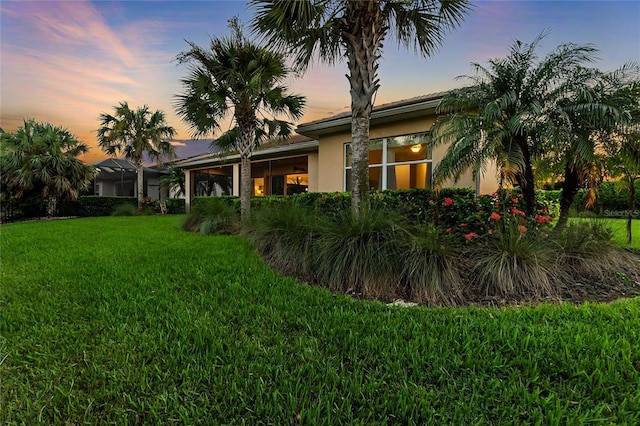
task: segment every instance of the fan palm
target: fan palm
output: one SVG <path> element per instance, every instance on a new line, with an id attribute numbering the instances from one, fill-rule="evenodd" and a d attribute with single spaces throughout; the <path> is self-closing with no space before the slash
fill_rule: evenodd
<path id="1" fill-rule="evenodd" d="M 545 34 L 541 34 L 529 45 L 516 40 L 507 57 L 490 60 L 487 66 L 472 64 L 476 75 L 463 77 L 470 80 L 471 85 L 450 92 L 443 98 L 438 111 L 446 114 L 434 126 L 434 144 L 450 144 L 445 157 L 435 170 L 435 182 L 440 183 L 447 179 L 459 177 L 461 173 L 470 168 L 476 172 L 484 172 L 489 160 L 497 160 L 501 181 L 506 180 L 520 187 L 523 194 L 527 213 L 532 214 L 536 207 L 533 161 L 550 148 L 549 141 L 553 144 L 564 143 L 571 133 L 571 120 L 567 118 L 568 111 L 586 111 L 576 93 L 588 87 L 590 73 L 576 72 L 584 64 L 593 61 L 596 50 L 592 45 L 576 45 L 571 43 L 560 45 L 540 61 L 535 51 Z"/>
<path id="2" fill-rule="evenodd" d="M 139 107 L 134 110 L 130 108 L 127 102 L 122 102 L 114 108 L 114 115 L 103 113 L 99 116 L 100 126 L 97 132 L 98 144 L 103 151 L 110 155 L 122 154 L 135 165 L 137 177 L 137 190 L 138 206 L 141 207 L 144 196 L 144 167 L 143 163 L 145 155 L 152 160 L 160 161 L 163 157 L 173 157 L 175 151 L 169 140 L 174 137 L 176 133 L 175 129 L 167 124 L 165 113 L 159 110 L 151 112 L 148 106 Z"/>
<path id="3" fill-rule="evenodd" d="M 352 148 L 352 206 L 355 213 L 365 207 L 369 188 L 368 153 L 370 120 L 374 96 L 380 85 L 377 73 L 384 41 L 387 36 L 393 36 L 401 46 L 412 47 L 424 56 L 431 56 L 441 43 L 447 30 L 459 24 L 469 8 L 468 0 L 447 1 L 425 0 L 402 1 L 390 0 L 364 1 L 357 0 L 252 0 L 251 4 L 258 9 L 252 28 L 264 35 L 270 44 L 288 51 L 293 54 L 295 62 L 304 70 L 315 56 L 331 65 L 346 57 L 349 72 L 347 76 L 350 85 L 352 121 L 351 126 Z"/>
<path id="4" fill-rule="evenodd" d="M 185 195 L 185 174 L 184 169 L 177 167 L 168 167 L 167 170 L 168 173 L 160 178 L 160 185 L 163 190 L 173 191 L 175 197 L 180 197 L 181 195 Z"/>
<path id="5" fill-rule="evenodd" d="M 250 215 L 251 169 L 250 159 L 254 148 L 267 138 L 286 137 L 292 133 L 292 123 L 275 118 L 284 115 L 292 119 L 301 118 L 305 102 L 304 97 L 285 93 L 289 90 L 283 83 L 291 73 L 282 54 L 275 53 L 247 39 L 243 34 L 237 19 L 231 19 L 230 24 L 233 34 L 229 37 L 212 39 L 209 51 L 189 42 L 191 49 L 180 54 L 177 61 L 191 65 L 189 76 L 181 81 L 185 92 L 177 96 L 176 109 L 179 116 L 192 127 L 193 137 L 197 138 L 220 130 L 224 119 L 232 115 L 233 128 L 214 141 L 219 147 L 237 149 L 241 159 L 241 212 L 243 219 Z"/>
<path id="6" fill-rule="evenodd" d="M 84 164 L 77 156 L 88 153 L 88 146 L 77 139 L 66 129 L 47 123 L 39 123 L 33 120 L 26 120 L 21 128 L 11 133 L 0 132 L 0 171 L 3 194 L 18 198 L 36 197 L 43 200 L 54 201 L 61 198 L 76 199 L 80 191 L 88 187 L 95 174 L 95 168 Z"/>

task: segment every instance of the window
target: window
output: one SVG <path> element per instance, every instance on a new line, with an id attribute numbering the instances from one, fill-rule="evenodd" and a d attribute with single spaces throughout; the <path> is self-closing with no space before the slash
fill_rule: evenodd
<path id="1" fill-rule="evenodd" d="M 212 168 L 204 170 L 199 170 L 191 173 L 192 179 L 192 191 L 194 196 L 214 196 L 231 195 L 233 186 L 233 171 L 232 166 L 224 166 L 222 167 Z"/>
<path id="2" fill-rule="evenodd" d="M 431 150 L 427 147 L 429 140 L 429 135 L 424 133 L 410 135 L 371 140 L 369 148 L 369 188 L 373 190 L 423 188 L 431 188 L 432 166 Z M 349 191 L 351 187 L 352 171 L 352 160 L 351 143 L 346 143 L 345 148 L 345 189 Z"/>

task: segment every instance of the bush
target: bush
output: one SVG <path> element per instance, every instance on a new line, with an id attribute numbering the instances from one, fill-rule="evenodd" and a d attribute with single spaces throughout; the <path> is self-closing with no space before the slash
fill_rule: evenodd
<path id="1" fill-rule="evenodd" d="M 622 188 L 618 182 L 602 182 L 598 188 L 595 205 L 590 209 L 585 208 L 587 194 L 585 190 L 580 190 L 575 197 L 574 206 L 578 214 L 583 211 L 592 211 L 599 216 L 608 217 L 621 217 L 625 215 L 622 212 L 628 211 L 628 191 Z M 640 195 L 640 181 L 635 181 L 636 193 Z M 636 209 L 640 209 L 640 197 L 637 197 L 635 207 Z"/>
<path id="2" fill-rule="evenodd" d="M 238 213 L 232 204 L 224 197 L 207 197 L 207 202 L 200 202 L 192 208 L 190 213 L 183 223 L 182 229 L 191 232 L 198 232 L 204 234 L 236 234 L 239 230 L 239 218 Z"/>
<path id="3" fill-rule="evenodd" d="M 168 198 L 164 200 L 166 206 L 167 214 L 184 214 L 186 210 L 185 209 L 185 199 L 181 198 Z"/>
<path id="4" fill-rule="evenodd" d="M 475 241 L 470 241 L 460 260 L 468 264 L 469 276 L 469 281 L 487 296 L 497 297 L 508 297 L 514 299 L 530 299 L 539 300 L 545 297 L 556 296 L 558 292 L 558 272 L 555 266 L 555 260 L 548 242 L 549 234 L 528 232 L 526 228 L 514 221 L 510 221 L 499 228 L 486 238 Z"/>
<path id="5" fill-rule="evenodd" d="M 252 215 L 250 222 L 246 224 L 245 235 L 252 241 L 267 263 L 284 274 L 292 274 L 305 279 L 312 280 L 316 263 L 316 251 L 315 242 L 317 242 L 319 223 L 322 219 L 316 216 L 310 207 L 290 200 L 289 202 L 279 202 L 256 210 Z"/>
<path id="6" fill-rule="evenodd" d="M 85 217 L 90 216 L 110 216 L 116 207 L 126 203 L 136 205 L 137 207 L 137 198 L 133 197 L 117 197 L 95 196 L 82 196 L 78 198 L 78 204 L 79 210 L 76 215 Z"/>
<path id="7" fill-rule="evenodd" d="M 134 204 L 125 203 L 118 206 L 112 211 L 111 216 L 132 216 L 136 214 L 137 208 Z"/>
<path id="8" fill-rule="evenodd" d="M 409 231 L 409 238 L 401 256 L 403 267 L 401 274 L 407 294 L 411 300 L 421 303 L 436 305 L 455 305 L 461 301 L 463 282 L 460 269 L 460 264 L 457 260 L 459 253 L 451 236 L 443 234 L 436 226 L 418 226 Z"/>
<path id="9" fill-rule="evenodd" d="M 402 264 L 399 260 L 404 258 L 402 247 L 408 236 L 401 218 L 386 209 L 373 209 L 366 215 L 354 215 L 349 209 L 323 223 L 316 241 L 317 246 L 315 253 L 317 263 L 316 270 L 318 281 L 326 285 L 333 290 L 387 300 L 396 297 L 402 293 L 400 280 Z"/>

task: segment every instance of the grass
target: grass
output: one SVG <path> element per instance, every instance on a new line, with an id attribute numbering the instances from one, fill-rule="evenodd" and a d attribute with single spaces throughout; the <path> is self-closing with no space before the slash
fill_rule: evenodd
<path id="1" fill-rule="evenodd" d="M 4 424 L 173 424 L 517 424 L 640 424 L 640 297 L 611 304 L 557 305 L 501 309 L 389 307 L 381 303 L 354 300 L 277 275 L 265 266 L 247 241 L 233 236 L 208 236 L 183 232 L 176 216 L 90 218 L 3 225 L 0 229 L 1 252 L 0 385 L 0 421 Z"/>

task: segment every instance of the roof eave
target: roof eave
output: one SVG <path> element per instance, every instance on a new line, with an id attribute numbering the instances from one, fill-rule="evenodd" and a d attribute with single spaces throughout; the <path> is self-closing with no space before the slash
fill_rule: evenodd
<path id="1" fill-rule="evenodd" d="M 255 151 L 252 154 L 252 159 L 259 159 L 271 156 L 277 154 L 293 154 L 310 152 L 318 149 L 318 140 L 313 140 L 289 145 L 281 145 Z M 211 154 L 210 157 L 200 159 L 193 161 L 175 162 L 174 166 L 186 169 L 191 169 L 209 165 L 228 164 L 237 162 L 241 159 L 239 154 L 234 153 L 229 155 L 219 154 Z"/>
<path id="2" fill-rule="evenodd" d="M 380 124 L 395 120 L 400 116 L 406 119 L 417 117 L 426 113 L 431 114 L 435 113 L 436 108 L 439 103 L 441 98 L 437 98 L 414 103 L 387 108 L 371 112 L 371 124 Z M 322 135 L 349 130 L 351 125 L 351 116 L 345 116 L 307 124 L 303 124 L 297 127 L 296 132 L 305 136 L 310 137 L 317 138 Z"/>

